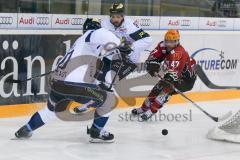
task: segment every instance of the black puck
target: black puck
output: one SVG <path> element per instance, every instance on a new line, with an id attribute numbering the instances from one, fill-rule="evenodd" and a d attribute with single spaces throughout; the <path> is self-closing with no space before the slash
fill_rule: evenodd
<path id="1" fill-rule="evenodd" d="M 163 129 L 162 131 L 162 135 L 166 136 L 168 134 L 168 130 L 167 129 Z"/>

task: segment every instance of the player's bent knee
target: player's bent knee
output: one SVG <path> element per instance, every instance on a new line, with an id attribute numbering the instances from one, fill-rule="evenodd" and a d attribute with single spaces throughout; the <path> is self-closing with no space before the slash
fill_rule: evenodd
<path id="1" fill-rule="evenodd" d="M 184 83 L 176 86 L 176 88 L 178 88 L 181 92 L 185 92 L 190 91 L 193 89 L 196 79 L 196 77 L 194 77 L 188 80 L 189 81 L 184 81 Z"/>
<path id="2" fill-rule="evenodd" d="M 55 112 L 51 111 L 50 111 L 48 107 L 45 107 L 45 108 L 39 111 L 38 112 L 41 117 L 42 121 L 45 123 L 46 123 L 51 120 L 56 118 Z"/>
<path id="3" fill-rule="evenodd" d="M 105 116 L 110 114 L 112 110 L 116 108 L 117 99 L 115 95 L 113 93 L 109 93 L 108 91 L 106 98 L 106 99 L 102 106 L 98 107 L 96 110 L 97 114 L 101 116 Z"/>

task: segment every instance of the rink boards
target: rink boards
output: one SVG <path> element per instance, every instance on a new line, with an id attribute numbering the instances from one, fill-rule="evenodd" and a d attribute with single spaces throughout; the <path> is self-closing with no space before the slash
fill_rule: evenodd
<path id="1" fill-rule="evenodd" d="M 17 74 L 16 65 L 21 63 L 18 57 L 21 54 L 28 64 L 30 57 L 32 61 L 35 55 L 39 58 L 35 60 L 40 62 L 40 67 L 34 67 L 33 71 L 45 71 L 52 68 L 58 54 L 56 53 L 50 57 L 44 57 L 41 53 L 46 51 L 46 46 L 51 45 L 56 46 L 62 43 L 64 49 L 59 53 L 63 53 L 66 48 L 67 50 L 77 36 L 82 34 L 80 30 L 4 30 L 0 30 L 1 35 L 0 48 L 4 55 L 1 60 L 1 70 L 6 72 L 1 76 L 0 85 L 1 89 L 0 92 L 1 98 L 0 117 L 10 117 L 21 116 L 31 114 L 44 106 L 43 100 L 46 101 L 47 95 L 47 85 L 44 78 L 39 81 L 38 86 L 38 92 L 36 92 L 36 103 L 33 103 L 34 95 L 32 92 L 32 82 L 27 83 L 26 89 L 23 93 L 19 93 L 19 86 L 16 84 L 9 87 L 10 91 L 5 88 L 6 83 L 5 74 L 11 73 L 16 76 Z M 202 66 L 203 69 L 211 81 L 216 84 L 221 86 L 240 86 L 240 60 L 239 62 L 240 57 L 239 53 L 240 49 L 239 40 L 240 42 L 240 32 L 236 31 L 181 31 L 181 42 L 188 52 L 192 56 L 196 59 L 198 64 Z M 234 90 L 212 90 L 207 87 L 198 79 L 192 92 L 186 94 L 195 101 L 208 101 L 240 98 L 240 91 Z M 119 97 L 117 107 L 140 106 L 151 87 L 144 87 L 145 83 L 141 86 L 128 86 L 140 91 L 144 91 L 139 95 L 136 91 L 136 96 L 133 97 L 134 91 L 129 94 L 124 94 L 123 99 Z M 24 43 L 30 43 L 34 40 L 34 45 L 38 45 L 41 38 L 46 38 L 44 41 L 48 40 L 44 47 L 39 46 L 37 51 L 34 50 L 26 51 L 26 48 L 19 48 Z M 162 39 L 165 32 L 164 30 L 158 31 L 152 31 L 148 31 L 153 38 L 154 42 L 151 49 Z M 187 103 L 179 96 L 173 96 L 169 102 L 170 104 L 183 103 Z M 28 36 L 32 41 L 26 42 L 21 36 Z M 144 61 L 148 54 L 147 52 L 143 52 L 142 60 Z M 27 73 L 31 74 L 30 69 L 34 66 L 26 66 Z M 23 50 L 28 53 L 25 57 Z M 55 48 L 48 48 L 53 52 Z M 8 70 L 8 68 L 12 68 L 13 70 Z M 58 40 L 58 44 L 54 42 Z M 135 103 L 131 103 L 132 99 Z M 127 83 L 122 85 L 129 85 Z M 6 63 L 7 60 L 10 63 Z M 32 57 L 28 55 L 33 55 Z M 137 75 L 138 73 L 133 73 Z"/>
<path id="2" fill-rule="evenodd" d="M 0 109 L 0 118 L 16 117 L 23 116 L 31 115 L 37 111 L 45 107 L 46 107 L 46 103 L 32 103 L 28 104 L 20 104 L 1 106 Z M 212 102 L 210 101 L 225 100 L 229 100 L 240 99 L 240 91 L 236 90 L 228 90 L 224 91 L 218 91 L 198 92 L 192 92 L 185 94 L 194 101 L 196 102 L 207 101 Z M 181 106 L 185 107 L 184 103 L 188 102 L 179 95 L 175 95 L 169 100 L 168 104 L 184 104 Z M 125 101 L 120 98 L 118 98 L 117 108 L 121 108 L 134 107 L 132 106 L 128 106 L 128 105 Z M 141 106 L 145 98 L 144 97 L 140 97 L 136 98 L 134 97 L 130 99 L 136 99 L 136 102 L 134 106 Z M 73 103 L 72 107 L 79 105 L 78 103 Z"/>

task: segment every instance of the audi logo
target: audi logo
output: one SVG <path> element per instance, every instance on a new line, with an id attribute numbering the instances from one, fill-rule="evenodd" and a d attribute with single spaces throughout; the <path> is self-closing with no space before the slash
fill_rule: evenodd
<path id="1" fill-rule="evenodd" d="M 84 21 L 83 18 L 72 18 L 71 20 L 71 24 L 74 25 L 83 25 Z"/>
<path id="2" fill-rule="evenodd" d="M 37 25 L 48 25 L 49 23 L 49 17 L 37 17 L 37 23 L 36 21 Z"/>
<path id="3" fill-rule="evenodd" d="M 181 20 L 181 26 L 190 26 L 191 24 L 191 20 Z"/>
<path id="4" fill-rule="evenodd" d="M 218 26 L 221 27 L 226 27 L 228 25 L 226 23 L 228 22 L 224 20 L 220 20 L 218 23 L 219 23 Z"/>
<path id="5" fill-rule="evenodd" d="M 11 25 L 13 22 L 13 18 L 11 17 L 6 17 L 0 16 L 0 24 L 2 24 Z"/>
<path id="6" fill-rule="evenodd" d="M 151 19 L 140 19 L 135 22 L 139 22 L 140 27 L 141 26 L 146 26 L 144 27 L 149 26 L 151 26 Z"/>

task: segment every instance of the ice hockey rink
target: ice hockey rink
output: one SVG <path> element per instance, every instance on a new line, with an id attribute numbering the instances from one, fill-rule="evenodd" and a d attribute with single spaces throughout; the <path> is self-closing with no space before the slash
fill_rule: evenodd
<path id="1" fill-rule="evenodd" d="M 139 160 L 154 159 L 169 160 L 238 160 L 240 155 L 240 144 L 208 140 L 206 136 L 209 129 L 216 126 L 216 122 L 214 122 L 197 109 L 186 103 L 181 104 L 174 104 L 168 105 L 163 108 L 161 113 L 167 114 L 192 114 L 191 120 L 185 122 L 152 120 L 147 122 L 140 122 L 136 119 L 127 119 L 123 118 L 126 113 L 130 113 L 131 108 L 114 110 L 106 129 L 115 134 L 115 143 L 107 144 L 92 144 L 88 142 L 89 138 L 86 133 L 86 127 L 91 124 L 91 121 L 83 122 L 65 122 L 57 120 L 52 122 L 40 129 L 36 131 L 32 138 L 28 140 L 12 140 L 15 131 L 27 121 L 30 117 L 7 119 L 0 119 L 0 142 L 0 148 L 1 152 L 0 157 L 1 160 L 50 160 L 54 159 L 61 160 L 95 160 L 99 159 L 106 160 L 120 160 L 124 159 Z M 197 103 L 212 114 L 216 115 L 220 115 L 232 110 L 233 113 L 240 109 L 240 100 L 230 100 L 206 102 Z M 169 133 L 166 137 L 161 134 L 162 129 L 168 129 Z"/>

